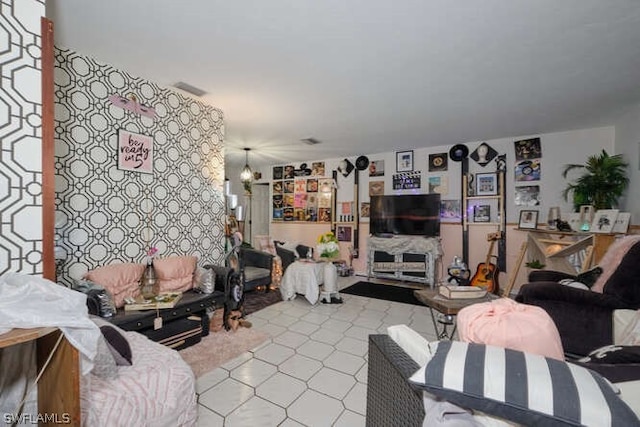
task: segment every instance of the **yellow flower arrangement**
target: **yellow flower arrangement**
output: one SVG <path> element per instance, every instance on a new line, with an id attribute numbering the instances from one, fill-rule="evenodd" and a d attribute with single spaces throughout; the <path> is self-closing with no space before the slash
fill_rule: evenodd
<path id="1" fill-rule="evenodd" d="M 339 246 L 338 241 L 335 235 L 331 232 L 327 232 L 319 236 L 317 240 L 317 251 L 320 255 L 321 258 L 336 258 L 339 254 Z"/>

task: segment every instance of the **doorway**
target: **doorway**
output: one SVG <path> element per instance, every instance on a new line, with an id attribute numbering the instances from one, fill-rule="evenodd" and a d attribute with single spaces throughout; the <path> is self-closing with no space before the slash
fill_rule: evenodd
<path id="1" fill-rule="evenodd" d="M 251 242 L 253 245 L 253 236 L 269 235 L 270 212 L 269 187 L 269 183 L 263 184 L 255 184 L 252 186 L 250 227 L 249 228 L 250 232 L 245 240 Z"/>

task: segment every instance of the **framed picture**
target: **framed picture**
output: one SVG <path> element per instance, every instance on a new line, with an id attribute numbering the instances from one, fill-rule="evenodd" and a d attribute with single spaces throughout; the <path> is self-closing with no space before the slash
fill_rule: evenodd
<path id="1" fill-rule="evenodd" d="M 476 196 L 495 195 L 497 194 L 497 173 L 478 173 L 475 175 L 476 187 Z"/>
<path id="2" fill-rule="evenodd" d="M 591 232 L 600 233 L 611 233 L 613 229 L 619 211 L 616 209 L 609 209 L 605 210 L 599 210 L 595 213 L 590 229 Z"/>
<path id="3" fill-rule="evenodd" d="M 490 206 L 488 205 L 476 205 L 473 209 L 473 218 L 474 222 L 489 222 L 490 220 Z"/>
<path id="4" fill-rule="evenodd" d="M 429 163 L 428 168 L 429 172 L 447 171 L 448 165 L 448 153 L 439 153 L 437 154 L 429 154 Z"/>
<path id="5" fill-rule="evenodd" d="M 352 227 L 350 226 L 337 226 L 337 237 L 338 241 L 351 242 Z"/>
<path id="6" fill-rule="evenodd" d="M 138 172 L 152 174 L 153 172 L 153 137 L 139 134 L 120 129 L 118 133 L 118 169 Z"/>
<path id="7" fill-rule="evenodd" d="M 535 210 L 523 210 L 520 212 L 519 223 L 518 228 L 525 229 L 536 229 L 538 220 L 539 211 Z"/>
<path id="8" fill-rule="evenodd" d="M 409 172 L 414 170 L 414 154 L 413 150 L 406 151 L 396 152 L 396 168 L 397 172 Z"/>
<path id="9" fill-rule="evenodd" d="M 461 211 L 461 204 L 459 199 L 453 199 L 451 200 L 441 200 L 440 215 L 441 222 L 453 223 L 457 223 L 461 222 L 462 218 Z"/>
<path id="10" fill-rule="evenodd" d="M 611 232 L 614 233 L 619 233 L 626 234 L 628 230 L 629 225 L 631 216 L 631 213 L 627 212 L 619 212 L 616 218 L 613 228 Z"/>

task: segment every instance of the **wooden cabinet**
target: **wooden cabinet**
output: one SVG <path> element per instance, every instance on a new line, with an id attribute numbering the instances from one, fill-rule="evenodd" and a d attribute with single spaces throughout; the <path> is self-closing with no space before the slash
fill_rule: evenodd
<path id="1" fill-rule="evenodd" d="M 617 234 L 564 232 L 548 230 L 529 230 L 527 238 L 527 261 L 537 260 L 546 265 L 545 269 L 565 272 L 571 274 L 586 270 L 597 264 L 615 239 Z"/>
<path id="2" fill-rule="evenodd" d="M 79 355 L 76 349 L 68 342 L 57 328 L 14 329 L 0 336 L 0 349 L 36 340 L 37 364 L 38 372 L 45 368 L 38 382 L 38 415 L 46 418 L 42 425 L 52 425 L 58 423 L 74 426 L 81 426 L 80 395 L 80 376 Z"/>

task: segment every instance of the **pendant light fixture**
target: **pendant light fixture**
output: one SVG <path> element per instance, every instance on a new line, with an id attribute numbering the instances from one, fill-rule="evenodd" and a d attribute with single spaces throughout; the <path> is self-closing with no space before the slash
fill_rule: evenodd
<path id="1" fill-rule="evenodd" d="M 243 184 L 247 184 L 252 182 L 253 177 L 253 173 L 248 163 L 248 157 L 249 151 L 252 149 L 248 148 L 244 148 L 246 155 L 246 161 L 245 165 L 240 174 L 240 179 Z"/>

